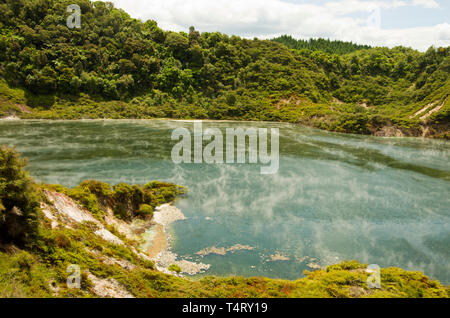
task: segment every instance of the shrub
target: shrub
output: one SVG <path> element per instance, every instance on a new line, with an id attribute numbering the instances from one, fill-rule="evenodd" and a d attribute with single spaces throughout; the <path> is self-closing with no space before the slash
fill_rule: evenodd
<path id="1" fill-rule="evenodd" d="M 111 194 L 111 188 L 109 184 L 102 182 L 94 180 L 87 180 L 89 181 L 84 181 L 78 186 L 80 187 L 88 189 L 90 193 L 94 194 L 98 199 L 101 204 L 105 206 L 108 204 L 108 201 Z"/>
<path id="2" fill-rule="evenodd" d="M 113 191 L 111 199 L 112 207 L 113 210 L 116 215 L 125 220 L 130 220 L 133 216 L 133 214 L 137 211 L 139 207 L 143 202 L 143 192 L 140 187 L 135 185 L 131 186 L 125 183 L 121 183 L 113 187 Z"/>
<path id="3" fill-rule="evenodd" d="M 68 248 L 71 246 L 71 242 L 69 238 L 62 232 L 59 232 L 55 234 L 55 242 L 58 247 L 63 248 Z"/>
<path id="4" fill-rule="evenodd" d="M 28 173 L 23 170 L 26 164 L 26 160 L 20 158 L 18 153 L 13 149 L 4 146 L 0 146 L 0 241 L 11 242 L 19 245 L 23 245 L 36 235 L 38 226 L 38 216 L 40 203 L 38 190 Z"/>
<path id="5" fill-rule="evenodd" d="M 151 206 L 147 204 L 141 204 L 138 211 L 137 212 L 138 216 L 145 218 L 149 218 L 153 217 L 153 210 L 152 206 Z"/>
<path id="6" fill-rule="evenodd" d="M 182 270 L 181 269 L 178 265 L 174 264 L 173 264 L 169 266 L 168 269 L 168 270 L 172 272 L 181 273 Z"/>
<path id="7" fill-rule="evenodd" d="M 154 181 L 143 186 L 139 185 L 130 185 L 123 183 L 114 186 L 110 201 L 111 207 L 115 214 L 119 217 L 125 220 L 129 220 L 136 216 L 143 216 L 152 215 L 154 207 L 173 201 L 178 195 L 181 195 L 187 192 L 186 188 L 174 184 L 162 182 Z M 146 206 L 142 212 L 141 209 L 143 205 Z"/>
<path id="8" fill-rule="evenodd" d="M 16 255 L 15 260 L 16 263 L 20 269 L 24 271 L 29 272 L 33 266 L 35 262 L 35 260 L 32 255 L 27 252 L 23 251 Z"/>

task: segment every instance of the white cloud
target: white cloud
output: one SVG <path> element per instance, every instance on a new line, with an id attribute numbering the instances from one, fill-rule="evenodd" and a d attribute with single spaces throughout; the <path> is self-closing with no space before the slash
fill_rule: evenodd
<path id="1" fill-rule="evenodd" d="M 163 29 L 178 31 L 186 31 L 192 25 L 201 31 L 218 31 L 229 34 L 235 34 L 247 37 L 254 37 L 267 38 L 283 34 L 289 34 L 297 38 L 321 37 L 344 40 L 379 46 L 394 46 L 399 45 L 410 46 L 420 50 L 426 50 L 430 45 L 441 46 L 450 46 L 450 25 L 446 23 L 428 27 L 423 27 L 385 30 L 375 27 L 368 22 L 368 18 L 378 9 L 390 9 L 409 6 L 420 6 L 426 8 L 436 8 L 440 5 L 434 0 L 375 0 L 371 1 L 353 0 L 334 0 L 322 5 L 314 4 L 302 4 L 290 3 L 279 0 L 133 0 L 110 0 L 118 7 L 122 8 L 132 16 L 144 20 L 151 19 L 156 20 Z M 367 17 L 363 18 L 348 17 L 349 13 Z"/>
<path id="2" fill-rule="evenodd" d="M 437 8 L 439 7 L 439 3 L 437 1 L 433 0 L 413 0 L 413 5 L 422 6 L 426 8 Z"/>

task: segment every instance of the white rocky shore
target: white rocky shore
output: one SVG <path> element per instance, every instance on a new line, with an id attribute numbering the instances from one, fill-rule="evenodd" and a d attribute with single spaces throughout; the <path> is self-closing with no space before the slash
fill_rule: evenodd
<path id="1" fill-rule="evenodd" d="M 127 244 L 107 229 L 103 224 L 93 217 L 91 213 L 85 209 L 72 199 L 63 194 L 54 191 L 44 190 L 44 194 L 46 195 L 48 202 L 41 202 L 41 209 L 45 216 L 51 223 L 52 228 L 62 227 L 71 228 L 85 222 L 89 222 L 97 227 L 94 234 L 111 243 L 122 246 L 126 246 L 141 259 L 149 260 L 148 256 L 138 251 L 132 246 L 127 246 Z M 93 284 L 93 291 L 98 297 L 117 298 L 133 298 L 134 296 L 127 291 L 125 287 L 121 285 L 113 278 L 105 279 L 96 276 L 85 269 L 82 270 L 88 274 L 88 277 Z M 126 260 L 118 258 L 114 258 L 102 255 L 99 252 L 92 250 L 87 251 L 97 257 L 105 264 L 116 264 L 127 270 L 132 270 L 135 266 Z"/>
<path id="2" fill-rule="evenodd" d="M 151 258 L 155 263 L 158 270 L 170 274 L 175 274 L 167 269 L 173 263 L 181 268 L 181 273 L 190 275 L 194 275 L 205 271 L 209 269 L 210 265 L 208 264 L 192 262 L 181 258 L 170 250 L 170 245 L 171 237 L 168 228 L 173 222 L 186 219 L 181 210 L 170 204 L 165 204 L 156 208 L 154 213 L 153 222 L 161 227 L 158 228 L 162 230 L 167 241 L 167 243 L 164 248 Z"/>
<path id="3" fill-rule="evenodd" d="M 5 121 L 21 120 L 20 119 L 20 118 L 15 115 L 11 115 L 6 117 L 1 117 L 0 120 Z"/>
<path id="4" fill-rule="evenodd" d="M 161 225 L 166 228 L 172 223 L 176 221 L 183 220 L 187 219 L 186 218 L 180 209 L 176 208 L 176 207 L 169 204 L 165 204 L 156 208 L 154 213 L 153 220 L 156 223 Z"/>
<path id="5" fill-rule="evenodd" d="M 174 275 L 176 274 L 168 270 L 168 267 L 173 264 L 178 265 L 181 269 L 181 273 L 191 275 L 203 272 L 210 268 L 209 264 L 191 262 L 181 258 L 170 250 L 170 243 L 171 239 L 168 228 L 173 222 L 186 219 L 181 210 L 170 204 L 165 204 L 155 209 L 153 220 L 149 223 L 141 221 L 136 221 L 130 224 L 115 218 L 111 210 L 105 219 L 107 224 L 115 226 L 117 230 L 131 240 L 139 240 L 143 238 L 148 241 L 141 246 L 141 251 L 137 251 L 134 247 L 128 246 L 132 251 L 144 259 L 150 259 L 155 262 L 155 265 L 158 270 L 165 273 Z M 45 215 L 51 222 L 53 228 L 57 227 L 61 224 L 66 227 L 70 227 L 83 222 L 90 222 L 94 224 L 99 228 L 94 233 L 107 241 L 119 245 L 126 245 L 123 241 L 109 231 L 87 211 L 70 198 L 62 194 L 52 191 L 44 190 L 45 193 L 52 206 L 42 203 L 41 208 Z M 146 230 L 154 235 L 138 234 L 138 233 Z M 149 252 L 154 250 L 154 256 Z"/>

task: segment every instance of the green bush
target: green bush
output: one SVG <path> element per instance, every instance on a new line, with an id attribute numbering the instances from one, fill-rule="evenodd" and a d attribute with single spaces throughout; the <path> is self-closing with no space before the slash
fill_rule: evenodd
<path id="1" fill-rule="evenodd" d="M 38 226 L 38 218 L 40 202 L 40 197 L 36 186 L 28 174 L 23 170 L 26 164 L 26 160 L 20 158 L 19 154 L 13 149 L 6 146 L 0 146 L 0 240 L 3 241 L 23 245 L 31 240 L 36 235 Z"/>
<path id="2" fill-rule="evenodd" d="M 174 264 L 173 264 L 169 266 L 168 269 L 168 270 L 172 272 L 181 273 L 182 270 L 181 269 L 178 265 Z"/>
<path id="3" fill-rule="evenodd" d="M 137 212 L 138 216 L 145 218 L 152 218 L 153 216 L 153 210 L 152 206 L 151 206 L 147 204 L 141 204 L 138 211 Z"/>
<path id="4" fill-rule="evenodd" d="M 143 192 L 140 187 L 135 185 L 131 186 L 125 183 L 121 183 L 114 186 L 113 191 L 111 198 L 112 208 L 115 214 L 119 217 L 125 220 L 130 220 L 134 215 L 139 208 L 139 207 L 143 202 Z"/>
<path id="5" fill-rule="evenodd" d="M 130 185 L 123 183 L 117 185 L 113 187 L 113 191 L 109 200 L 112 209 L 117 216 L 125 220 L 131 220 L 133 217 L 138 216 L 145 217 L 147 214 L 152 215 L 154 208 L 160 205 L 171 202 L 178 196 L 186 193 L 188 189 L 174 184 L 156 181 L 153 181 L 143 186 L 139 185 Z M 145 211 L 141 211 L 142 205 L 146 206 Z"/>
<path id="6" fill-rule="evenodd" d="M 33 266 L 36 262 L 36 261 L 32 255 L 26 252 L 22 252 L 18 254 L 17 254 L 15 258 L 15 261 L 17 265 L 22 271 L 29 272 Z"/>

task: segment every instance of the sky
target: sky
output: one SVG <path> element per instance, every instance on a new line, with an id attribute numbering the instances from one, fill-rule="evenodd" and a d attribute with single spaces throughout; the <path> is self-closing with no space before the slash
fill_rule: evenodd
<path id="1" fill-rule="evenodd" d="M 134 17 L 142 20 L 155 20 L 162 29 L 187 32 L 191 25 L 201 32 L 218 32 L 250 38 L 257 37 L 263 39 L 287 34 L 299 39 L 319 38 L 318 37 L 355 42 L 361 44 L 392 47 L 402 45 L 424 51 L 430 47 L 450 46 L 450 0 L 108 0 Z"/>

